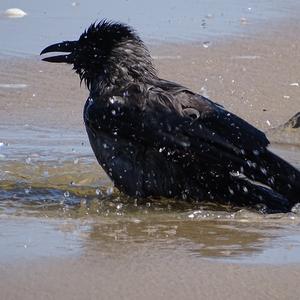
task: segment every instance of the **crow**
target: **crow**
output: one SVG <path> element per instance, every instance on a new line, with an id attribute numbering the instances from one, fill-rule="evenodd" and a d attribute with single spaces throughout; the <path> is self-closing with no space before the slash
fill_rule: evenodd
<path id="1" fill-rule="evenodd" d="M 65 41 L 48 46 L 40 53 L 59 52 L 64 53 L 59 55 L 44 57 L 43 61 L 70 64 L 89 90 L 89 96 L 84 107 L 83 117 L 91 146 L 99 163 L 120 191 L 130 196 L 141 198 L 154 197 L 161 197 L 225 203 L 240 207 L 246 206 L 251 208 L 264 207 L 266 212 L 288 212 L 300 199 L 300 172 L 288 163 L 268 150 L 269 142 L 264 133 L 216 103 L 182 85 L 160 78 L 153 65 L 149 51 L 134 29 L 122 23 L 104 20 L 92 24 L 76 41 Z"/>

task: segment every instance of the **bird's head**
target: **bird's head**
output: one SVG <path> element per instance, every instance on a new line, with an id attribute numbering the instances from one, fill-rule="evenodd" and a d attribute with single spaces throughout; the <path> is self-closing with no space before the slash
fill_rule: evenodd
<path id="1" fill-rule="evenodd" d="M 105 80 L 111 84 L 117 83 L 116 81 L 141 79 L 148 76 L 155 76 L 155 71 L 152 65 L 150 56 L 148 51 L 141 40 L 132 28 L 124 24 L 109 22 L 104 20 L 97 23 L 93 23 L 80 37 L 77 41 L 65 41 L 51 45 L 42 50 L 41 55 L 50 52 L 62 52 L 66 54 L 46 57 L 42 59 L 48 62 L 72 64 L 75 71 L 79 74 L 81 81 L 84 81 L 89 89 L 96 82 Z"/>

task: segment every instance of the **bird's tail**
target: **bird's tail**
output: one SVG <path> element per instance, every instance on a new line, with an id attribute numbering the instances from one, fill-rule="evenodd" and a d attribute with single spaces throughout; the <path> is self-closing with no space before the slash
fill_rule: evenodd
<path id="1" fill-rule="evenodd" d="M 284 160 L 268 150 L 267 151 L 258 155 L 255 159 L 251 158 L 252 163 L 249 164 L 250 174 L 256 174 L 250 179 L 256 180 L 268 186 L 278 193 L 282 195 L 289 200 L 290 209 L 291 207 L 300 201 L 300 172 L 294 167 Z"/>
<path id="2" fill-rule="evenodd" d="M 253 183 L 245 178 L 238 177 L 238 176 L 229 175 L 215 178 L 211 178 L 210 183 L 214 182 L 213 183 L 215 186 L 215 197 L 211 199 L 216 199 L 221 202 L 230 203 L 233 205 L 251 207 L 255 207 L 260 208 L 260 205 L 264 205 L 263 206 L 264 211 L 271 213 L 286 212 L 290 211 L 290 202 L 287 198 L 282 195 L 271 189 L 258 184 Z"/>

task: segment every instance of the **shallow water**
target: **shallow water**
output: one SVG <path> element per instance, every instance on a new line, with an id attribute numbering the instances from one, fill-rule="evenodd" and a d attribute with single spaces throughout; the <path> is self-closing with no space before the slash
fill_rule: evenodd
<path id="1" fill-rule="evenodd" d="M 128 23 L 141 33 L 142 37 L 148 41 L 199 41 L 206 42 L 211 39 L 229 36 L 236 36 L 253 33 L 258 29 L 264 28 L 266 23 L 278 22 L 286 18 L 290 19 L 298 17 L 299 5 L 298 1 L 289 0 L 285 1 L 270 0 L 266 1 L 250 0 L 232 0 L 228 1 L 218 0 L 195 0 L 187 2 L 180 1 L 164 2 L 156 0 L 142 3 L 136 0 L 109 1 L 104 3 L 95 0 L 81 1 L 53 1 L 49 2 L 41 1 L 14 1 L 13 6 L 23 10 L 28 14 L 22 18 L 8 18 L 3 15 L 4 11 L 12 6 L 11 0 L 2 0 L 0 4 L 0 37 L 1 41 L 0 54 L 5 55 L 19 55 L 38 54 L 44 47 L 50 43 L 68 39 L 77 39 L 84 29 L 91 23 L 105 18 Z"/>
<path id="2" fill-rule="evenodd" d="M 9 261 L 21 259 L 31 259 L 40 257 L 93 254 L 111 256 L 133 251 L 141 246 L 170 252 L 177 251 L 189 256 L 232 262 L 257 263 L 300 263 L 300 214 L 296 213 L 267 215 L 245 209 L 214 205 L 210 203 L 187 203 L 183 201 L 162 199 L 158 200 L 138 200 L 126 197 L 113 189 L 112 184 L 95 161 L 84 134 L 76 132 L 62 133 L 61 130 L 30 127 L 14 128 L 2 126 L 1 130 L 3 134 L 0 143 L 0 261 Z M 289 160 L 298 167 L 300 166 L 300 153 L 294 147 L 277 147 L 275 151 Z"/>

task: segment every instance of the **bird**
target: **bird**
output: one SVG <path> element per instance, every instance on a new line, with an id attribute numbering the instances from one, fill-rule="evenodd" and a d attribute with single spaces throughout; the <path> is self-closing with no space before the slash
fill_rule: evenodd
<path id="1" fill-rule="evenodd" d="M 51 54 L 42 58 L 45 62 L 70 64 L 89 91 L 83 112 L 84 123 L 91 146 L 97 160 L 119 191 L 135 198 L 169 198 L 223 203 L 239 207 L 262 208 L 265 213 L 289 212 L 296 203 L 300 202 L 300 171 L 268 149 L 270 143 L 264 133 L 222 106 L 182 85 L 159 77 L 148 49 L 135 30 L 126 24 L 105 19 L 91 24 L 80 36 L 78 40 L 65 41 L 50 45 L 41 51 L 40 55 Z M 59 51 L 59 55 L 52 54 Z"/>

